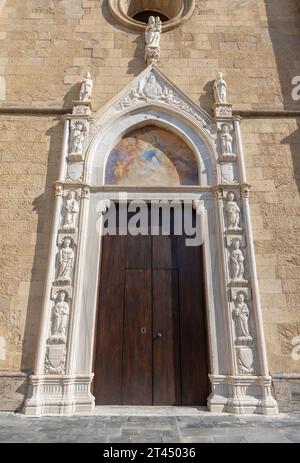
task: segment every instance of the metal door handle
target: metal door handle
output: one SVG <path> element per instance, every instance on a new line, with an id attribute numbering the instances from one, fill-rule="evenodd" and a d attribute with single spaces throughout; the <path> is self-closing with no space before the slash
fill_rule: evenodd
<path id="1" fill-rule="evenodd" d="M 158 332 L 154 338 L 154 340 L 162 338 L 162 333 L 159 332 L 159 334 Z"/>

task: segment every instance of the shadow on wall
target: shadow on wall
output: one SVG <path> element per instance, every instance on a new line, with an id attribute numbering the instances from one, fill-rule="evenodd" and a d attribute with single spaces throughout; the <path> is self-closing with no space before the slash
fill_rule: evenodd
<path id="1" fill-rule="evenodd" d="M 300 0 L 264 0 L 267 14 L 269 32 L 276 60 L 283 101 L 283 106 L 285 110 L 295 110 L 300 111 L 300 101 L 294 101 L 292 97 L 292 89 L 293 91 L 292 79 L 296 76 L 300 76 Z M 282 144 L 288 144 L 291 150 L 295 177 L 299 194 L 300 192 L 300 116 L 298 119 L 298 129 L 289 136 L 281 141 Z"/>
<path id="2" fill-rule="evenodd" d="M 31 279 L 23 342 L 21 365 L 21 372 L 30 373 L 33 371 L 40 326 L 40 319 L 42 311 L 42 305 L 44 286 L 46 278 L 48 255 L 51 232 L 54 203 L 53 184 L 57 179 L 60 159 L 60 155 L 63 136 L 63 124 L 60 120 L 45 133 L 50 139 L 47 163 L 47 170 L 44 175 L 46 179 L 44 193 L 36 198 L 32 202 L 33 210 L 38 214 L 37 237 L 35 247 L 35 251 L 31 274 Z"/>
<path id="3" fill-rule="evenodd" d="M 144 57 L 145 45 L 142 39 L 143 32 L 138 31 L 134 31 L 119 24 L 112 16 L 108 8 L 108 2 L 104 1 L 102 5 L 102 14 L 106 21 L 116 29 L 120 32 L 115 34 L 115 49 L 120 49 L 122 53 L 122 58 L 130 58 L 127 54 L 130 47 L 130 43 L 135 43 L 135 51 L 129 56 L 134 56 L 129 62 L 127 73 L 129 75 L 138 76 L 145 68 L 145 61 Z M 133 39 L 134 35 L 137 38 Z"/>

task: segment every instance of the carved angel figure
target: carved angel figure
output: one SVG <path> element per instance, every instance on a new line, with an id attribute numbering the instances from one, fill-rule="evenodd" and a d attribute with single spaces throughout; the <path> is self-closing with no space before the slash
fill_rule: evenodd
<path id="1" fill-rule="evenodd" d="M 81 102 L 86 102 L 90 101 L 92 93 L 93 85 L 93 83 L 90 72 L 87 72 L 81 84 L 80 94 L 79 98 Z"/>
<path id="2" fill-rule="evenodd" d="M 155 20 L 154 16 L 150 16 L 148 22 L 148 24 L 146 28 L 145 36 L 146 46 L 153 48 L 159 48 L 160 46 L 160 40 L 162 27 L 160 18 L 158 16 Z"/>
<path id="3" fill-rule="evenodd" d="M 239 282 L 246 282 L 246 280 L 244 280 L 244 272 L 245 274 L 244 262 L 245 258 L 240 248 L 241 245 L 240 240 L 237 239 L 233 241 L 233 245 L 234 247 L 230 255 L 231 268 L 232 272 L 232 281 L 236 283 Z"/>
<path id="4" fill-rule="evenodd" d="M 78 203 L 75 198 L 75 192 L 71 191 L 67 196 L 64 206 L 64 221 L 63 228 L 66 229 L 75 229 L 76 227 L 77 216 L 79 211 L 79 207 Z"/>
<path id="5" fill-rule="evenodd" d="M 237 230 L 235 231 L 241 230 L 239 226 L 240 222 L 240 208 L 236 200 L 235 194 L 233 192 L 229 192 L 227 196 L 227 200 L 225 208 L 227 217 L 227 222 L 228 230 Z"/>
<path id="6" fill-rule="evenodd" d="M 235 318 L 236 322 L 237 332 L 237 341 L 253 341 L 249 331 L 249 318 L 250 314 L 248 306 L 245 301 L 245 295 L 242 293 L 238 293 L 233 314 Z"/>
<path id="7" fill-rule="evenodd" d="M 66 339 L 68 323 L 69 313 L 69 304 L 65 301 L 66 295 L 64 291 L 60 291 L 58 296 L 58 300 L 55 305 L 53 309 L 53 321 L 52 326 L 51 339 L 56 340 L 60 340 L 65 341 Z"/>
<path id="8" fill-rule="evenodd" d="M 71 244 L 72 240 L 70 238 L 66 237 L 63 241 L 62 246 L 59 252 L 59 258 L 58 260 L 59 264 L 58 277 L 58 281 L 65 282 L 71 282 L 73 265 L 74 263 L 74 252 L 72 248 L 71 249 Z"/>
<path id="9" fill-rule="evenodd" d="M 231 134 L 231 131 L 230 126 L 225 124 L 222 128 L 221 135 L 220 133 L 221 148 L 222 154 L 226 156 L 227 155 L 233 155 L 233 138 Z"/>
<path id="10" fill-rule="evenodd" d="M 223 74 L 219 73 L 218 79 L 215 81 L 214 86 L 214 91 L 215 103 L 227 104 L 227 84 L 225 80 L 223 78 Z"/>

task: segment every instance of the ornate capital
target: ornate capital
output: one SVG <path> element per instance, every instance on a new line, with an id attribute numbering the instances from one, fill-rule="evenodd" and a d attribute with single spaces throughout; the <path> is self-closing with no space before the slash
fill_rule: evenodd
<path id="1" fill-rule="evenodd" d="M 98 203 L 97 210 L 101 215 L 105 215 L 112 204 L 110 200 L 108 199 L 103 199 Z"/>
<path id="2" fill-rule="evenodd" d="M 90 191 L 89 187 L 86 187 L 86 186 L 82 188 L 81 193 L 81 198 L 84 199 L 89 199 L 90 195 Z"/>
<path id="3" fill-rule="evenodd" d="M 224 192 L 222 188 L 218 188 L 214 191 L 215 197 L 218 200 L 223 200 L 224 196 Z"/>
<path id="4" fill-rule="evenodd" d="M 55 195 L 55 196 L 59 197 L 63 197 L 64 195 L 64 187 L 62 185 L 56 184 L 54 185 Z"/>
<path id="5" fill-rule="evenodd" d="M 203 211 L 202 204 L 203 203 L 199 200 L 194 200 L 193 203 L 193 208 L 196 212 L 197 215 L 201 215 Z"/>
<path id="6" fill-rule="evenodd" d="M 242 185 L 241 188 L 241 195 L 243 199 L 249 199 L 250 193 L 250 185 Z"/>

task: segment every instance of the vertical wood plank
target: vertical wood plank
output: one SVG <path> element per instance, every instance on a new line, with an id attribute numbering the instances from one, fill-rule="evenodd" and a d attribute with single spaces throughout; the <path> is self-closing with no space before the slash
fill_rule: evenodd
<path id="1" fill-rule="evenodd" d="M 125 297 L 124 326 L 123 370 L 122 399 L 122 405 L 152 405 L 152 329 L 151 270 L 133 270 L 127 269 L 126 274 Z"/>
<path id="2" fill-rule="evenodd" d="M 180 374 L 180 357 L 179 334 L 179 318 L 178 295 L 178 274 L 177 270 L 154 270 L 153 273 L 153 405 L 180 405 L 181 397 Z M 161 337 L 157 336 L 161 333 Z"/>

